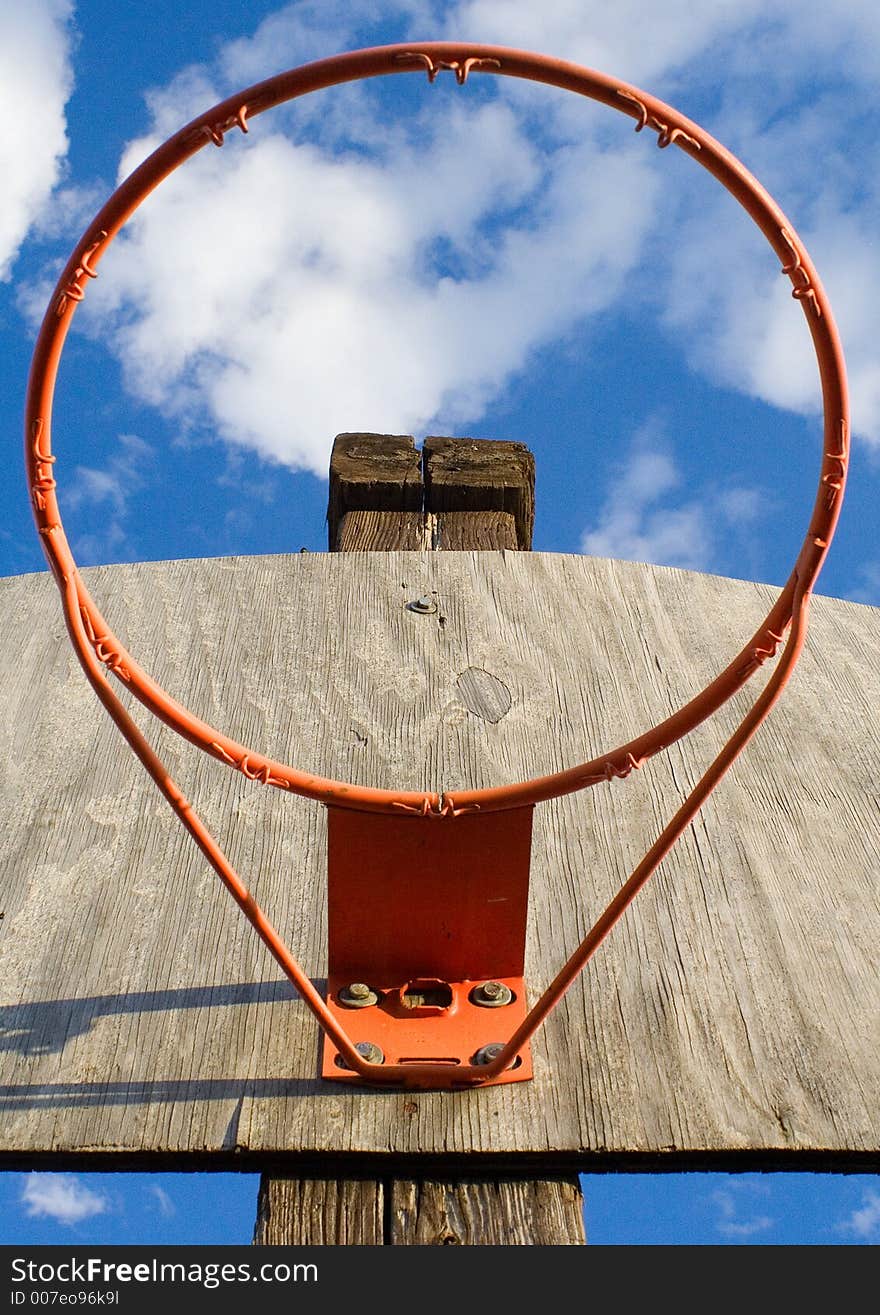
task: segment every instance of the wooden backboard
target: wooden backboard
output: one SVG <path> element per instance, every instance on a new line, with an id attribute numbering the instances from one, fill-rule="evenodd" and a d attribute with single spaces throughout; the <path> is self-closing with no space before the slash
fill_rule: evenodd
<path id="1" fill-rule="evenodd" d="M 94 697 L 70 649 L 54 584 L 43 574 L 2 580 L 2 762 L 0 889 L 0 1164 L 66 1164 L 262 1166 L 281 1153 L 308 1161 L 405 1155 L 502 1159 L 512 1154 L 563 1164 L 645 1163 L 855 1168 L 876 1165 L 880 1143 L 880 1020 L 878 872 L 880 865 L 880 610 L 817 597 L 806 652 L 778 708 L 535 1040 L 533 1082 L 450 1094 L 353 1090 L 319 1080 L 319 1030 L 167 808 Z M 449 551 L 278 556 L 100 567 L 85 573 L 99 608 L 141 664 L 177 698 L 235 737 L 297 766 L 366 784 L 436 789 L 497 784 L 566 767 L 633 737 L 691 697 L 736 654 L 768 610 L 774 589 L 672 569 L 541 553 Z M 630 777 L 536 807 L 526 973 L 535 997 L 626 877 L 755 696 L 754 682 L 708 724 Z M 326 974 L 326 830 L 322 807 L 246 780 L 200 754 L 135 706 L 135 715 L 313 978 Z M 436 590 L 438 611 L 424 617 L 405 603 Z"/>

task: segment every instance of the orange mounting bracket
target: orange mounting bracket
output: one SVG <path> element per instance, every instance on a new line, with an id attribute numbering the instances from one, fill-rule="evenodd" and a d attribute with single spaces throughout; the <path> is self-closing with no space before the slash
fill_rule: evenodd
<path id="1" fill-rule="evenodd" d="M 328 814 L 328 1005 L 368 1062 L 406 1067 L 419 1064 L 446 1067 L 453 1078 L 455 1069 L 484 1064 L 497 1055 L 526 1017 L 524 967 L 533 807 L 481 815 L 474 813 L 452 818 L 381 815 L 329 807 Z M 358 1080 L 328 1036 L 324 1040 L 323 1077 L 336 1080 Z M 520 1081 L 532 1077 L 530 1050 L 526 1043 L 512 1065 L 490 1080 L 496 1082 Z"/>
<path id="2" fill-rule="evenodd" d="M 805 641 L 809 599 L 839 519 L 849 460 L 849 405 L 843 352 L 831 309 L 816 269 L 787 217 L 745 167 L 703 129 L 657 98 L 594 70 L 513 48 L 454 42 L 419 43 L 349 52 L 281 73 L 222 102 L 186 125 L 136 168 L 107 201 L 77 244 L 56 284 L 35 345 L 26 401 L 25 462 L 36 526 L 61 594 L 70 640 L 96 694 L 157 786 L 325 1032 L 324 1076 L 336 1079 L 429 1088 L 516 1081 L 530 1075 L 528 1043 L 774 706 L 793 670 Z M 818 363 L 824 410 L 823 444 L 816 499 L 791 575 L 756 632 L 701 693 L 636 739 L 546 777 L 446 794 L 355 786 L 302 771 L 237 742 L 172 699 L 130 655 L 102 617 L 78 570 L 60 519 L 51 431 L 54 391 L 64 342 L 75 313 L 118 231 L 163 179 L 203 149 L 221 146 L 235 128 L 246 134 L 259 115 L 298 96 L 363 78 L 420 73 L 433 83 L 445 69 L 463 87 L 471 73 L 533 80 L 598 101 L 634 120 L 636 133 L 649 129 L 661 150 L 673 145 L 719 181 L 746 210 L 775 252 L 808 324 Z M 712 715 L 781 649 L 773 671 L 738 727 L 599 918 L 534 1004 L 527 1008 L 522 976 L 531 810 L 538 802 L 626 777 Z M 161 720 L 211 756 L 254 781 L 325 803 L 330 818 L 330 999 L 325 1000 L 270 922 L 111 687 L 111 675 Z"/>

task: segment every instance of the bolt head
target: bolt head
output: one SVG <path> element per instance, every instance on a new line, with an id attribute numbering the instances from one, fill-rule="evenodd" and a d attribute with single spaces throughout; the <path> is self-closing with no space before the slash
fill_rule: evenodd
<path id="1" fill-rule="evenodd" d="M 379 1002 L 379 993 L 371 988 L 368 984 L 361 982 L 353 982 L 339 989 L 337 997 L 340 1003 L 350 1008 L 363 1008 L 373 1006 Z"/>
<path id="2" fill-rule="evenodd" d="M 473 1057 L 473 1063 L 477 1065 L 487 1065 L 494 1061 L 504 1048 L 505 1043 L 499 1042 L 485 1044 Z"/>
<path id="3" fill-rule="evenodd" d="M 470 996 L 472 1003 L 489 1008 L 501 1007 L 510 1004 L 514 997 L 512 991 L 506 984 L 493 980 L 489 980 L 478 985 L 471 991 Z"/>
<path id="4" fill-rule="evenodd" d="M 355 1048 L 360 1056 L 369 1063 L 378 1065 L 384 1063 L 384 1054 L 379 1046 L 374 1043 L 366 1041 L 356 1043 Z"/>
<path id="5" fill-rule="evenodd" d="M 437 604 L 429 595 L 425 595 L 407 604 L 407 609 L 420 614 L 433 614 L 437 609 Z"/>

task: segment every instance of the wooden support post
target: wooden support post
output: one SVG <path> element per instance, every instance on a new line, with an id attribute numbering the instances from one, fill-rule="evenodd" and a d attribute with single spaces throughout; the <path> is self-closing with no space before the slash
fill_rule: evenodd
<path id="1" fill-rule="evenodd" d="M 585 1242 L 581 1193 L 576 1179 L 534 1179 L 475 1177 L 447 1179 L 405 1177 L 369 1180 L 305 1179 L 262 1175 L 254 1245 L 581 1245 Z"/>
<path id="2" fill-rule="evenodd" d="M 411 436 L 347 433 L 336 436 L 331 456 L 327 521 L 330 551 L 418 549 L 425 547 L 423 532 L 423 513 L 424 493 L 419 454 Z"/>
<path id="3" fill-rule="evenodd" d="M 391 1194 L 386 1243 L 399 1245 L 582 1245 L 585 1241 L 581 1193 L 577 1179 L 545 1179 L 531 1180 L 468 1177 L 450 1181 L 399 1179 L 388 1186 Z"/>
<path id="4" fill-rule="evenodd" d="M 467 438 L 428 437 L 424 442 L 423 467 L 426 510 L 437 518 L 434 547 L 446 550 L 505 548 L 531 549 L 534 518 L 535 467 L 533 453 L 522 443 L 503 441 L 477 441 Z"/>
<path id="5" fill-rule="evenodd" d="M 480 550 L 500 549 L 531 550 L 534 514 L 535 465 L 532 453 L 523 444 L 434 437 L 425 441 L 421 464 L 412 437 L 344 433 L 336 438 L 331 456 L 328 519 L 330 551 L 386 551 L 403 549 Z M 418 1156 L 399 1157 L 389 1178 L 364 1180 L 312 1179 L 264 1174 L 261 1179 L 254 1245 L 424 1245 L 581 1245 L 586 1242 L 581 1192 L 577 1175 L 524 1179 L 489 1175 L 440 1179 L 420 1173 Z"/>
<path id="6" fill-rule="evenodd" d="M 262 1174 L 253 1245 L 382 1245 L 384 1241 L 384 1200 L 381 1180 L 302 1178 Z"/>
<path id="7" fill-rule="evenodd" d="M 410 436 L 370 434 L 342 434 L 336 437 L 331 455 L 328 509 L 328 535 L 330 551 L 452 550 L 531 549 L 534 517 L 535 465 L 533 455 L 522 443 L 434 437 L 426 439 L 421 455 Z"/>

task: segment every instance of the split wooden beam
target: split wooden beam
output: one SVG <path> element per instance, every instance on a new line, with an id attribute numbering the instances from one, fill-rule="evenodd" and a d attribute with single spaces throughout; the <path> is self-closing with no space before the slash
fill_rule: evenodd
<path id="1" fill-rule="evenodd" d="M 257 1245 L 581 1245 L 586 1241 L 578 1175 L 526 1178 L 490 1176 L 439 1178 L 420 1169 L 418 1156 L 396 1157 L 391 1175 L 380 1179 L 302 1178 L 269 1174 L 262 1175 L 254 1240 Z M 420 456 L 411 437 L 371 434 L 343 434 L 336 437 L 331 458 L 328 521 L 330 551 L 451 550 L 531 549 L 534 515 L 535 464 L 532 453 L 521 443 L 433 437 L 426 439 Z"/>
<path id="2" fill-rule="evenodd" d="M 345 433 L 337 436 L 331 454 L 327 519 L 330 551 L 349 551 L 410 549 L 417 550 L 424 547 L 424 488 L 420 456 L 411 437 L 365 433 Z"/>
<path id="3" fill-rule="evenodd" d="M 581 1245 L 585 1243 L 581 1194 L 576 1180 L 472 1177 L 446 1180 L 402 1178 L 351 1180 L 262 1176 L 254 1245 Z"/>
<path id="4" fill-rule="evenodd" d="M 507 441 L 480 441 L 467 438 L 428 437 L 424 442 L 422 463 L 425 488 L 425 511 L 437 519 L 435 548 L 446 550 L 484 549 L 505 547 L 531 550 L 534 518 L 535 469 L 534 456 L 524 444 Z"/>
<path id="5" fill-rule="evenodd" d="M 411 436 L 348 433 L 336 436 L 331 457 L 328 509 L 328 535 L 330 551 L 531 549 L 534 519 L 535 464 L 532 452 L 522 443 L 439 437 L 427 437 L 420 454 Z"/>

